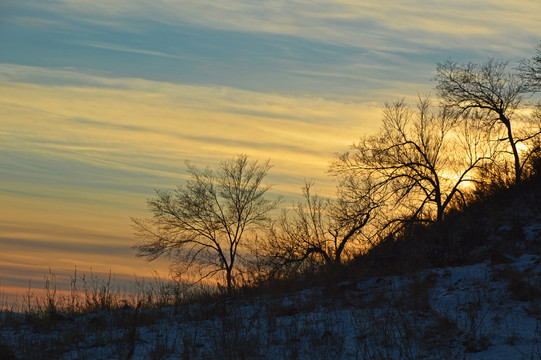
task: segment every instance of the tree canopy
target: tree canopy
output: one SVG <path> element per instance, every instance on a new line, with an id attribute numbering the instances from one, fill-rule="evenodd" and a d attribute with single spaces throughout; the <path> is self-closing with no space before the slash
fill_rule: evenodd
<path id="1" fill-rule="evenodd" d="M 136 245 L 137 255 L 144 257 L 151 261 L 164 254 L 173 255 L 176 274 L 181 275 L 186 272 L 193 275 L 195 270 L 199 270 L 197 275 L 201 278 L 211 276 L 217 273 L 224 273 L 226 280 L 227 290 L 230 294 L 234 284 L 238 251 L 243 245 L 248 232 L 259 226 L 267 220 L 269 212 L 276 207 L 278 200 L 269 200 L 266 196 L 270 187 L 262 184 L 270 166 L 269 162 L 249 161 L 247 155 L 240 155 L 221 163 L 217 172 L 209 169 L 202 170 L 188 163 L 188 173 L 190 177 L 185 186 L 180 186 L 174 191 L 166 191 L 156 190 L 156 197 L 147 201 L 147 206 L 154 216 L 149 219 L 132 219 L 133 225 L 143 242 Z"/>

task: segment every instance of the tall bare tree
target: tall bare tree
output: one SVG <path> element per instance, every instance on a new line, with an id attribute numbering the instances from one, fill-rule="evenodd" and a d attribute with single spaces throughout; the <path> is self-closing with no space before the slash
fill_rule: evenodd
<path id="1" fill-rule="evenodd" d="M 474 181 L 472 174 L 482 163 L 491 159 L 493 151 L 482 137 L 483 135 L 472 122 L 461 122 L 456 113 L 445 107 L 433 112 L 429 99 L 420 99 L 416 110 L 409 108 L 403 100 L 384 105 L 382 126 L 379 132 L 374 135 L 362 137 L 360 141 L 352 146 L 352 150 L 341 155 L 332 165 L 331 171 L 335 174 L 341 176 L 345 175 L 376 179 L 375 186 L 378 192 L 382 193 L 388 204 L 389 218 L 384 227 L 403 224 L 412 221 L 429 222 L 442 220 L 450 204 L 461 200 L 466 183 Z"/>
<path id="2" fill-rule="evenodd" d="M 524 104 L 525 97 L 532 91 L 531 81 L 515 72 L 507 69 L 508 63 L 500 60 L 490 59 L 481 64 L 471 63 L 461 64 L 451 61 L 438 64 L 436 79 L 438 83 L 437 87 L 439 94 L 448 105 L 460 110 L 465 117 L 469 116 L 482 122 L 487 130 L 496 134 L 496 141 L 507 141 L 513 159 L 515 182 L 520 182 L 529 155 L 524 156 L 521 160 L 521 152 L 519 146 L 539 135 L 540 128 L 529 124 L 529 119 L 521 114 Z"/>
<path id="3" fill-rule="evenodd" d="M 151 261 L 164 254 L 172 255 L 178 274 L 196 271 L 201 279 L 222 272 L 225 276 L 228 295 L 232 291 L 235 279 L 235 272 L 239 248 L 245 243 L 247 232 L 254 229 L 267 220 L 269 212 L 276 207 L 279 200 L 272 201 L 266 198 L 266 194 L 270 187 L 264 186 L 262 182 L 270 168 L 269 161 L 260 164 L 256 161 L 249 161 L 247 155 L 240 155 L 221 163 L 217 172 L 209 169 L 202 170 L 188 163 L 188 173 L 190 177 L 185 186 L 180 186 L 172 192 L 156 190 L 156 196 L 146 202 L 154 217 L 147 219 L 132 218 L 132 222 L 137 234 L 144 241 L 134 246 L 138 256 L 145 257 Z"/>

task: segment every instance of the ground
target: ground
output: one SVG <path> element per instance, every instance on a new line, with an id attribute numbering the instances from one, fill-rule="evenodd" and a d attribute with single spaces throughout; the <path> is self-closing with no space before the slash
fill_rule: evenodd
<path id="1" fill-rule="evenodd" d="M 501 263 L 495 264 L 488 261 L 468 266 L 434 269 L 401 276 L 376 277 L 344 281 L 295 292 L 245 296 L 152 309 L 136 310 L 130 307 L 73 317 L 58 314 L 52 318 L 24 322 L 24 316 L 3 312 L 2 351 L 13 358 L 26 359 L 56 358 L 63 359 L 365 359 L 541 359 L 541 258 L 536 254 L 525 254 L 517 258 L 506 256 Z"/>

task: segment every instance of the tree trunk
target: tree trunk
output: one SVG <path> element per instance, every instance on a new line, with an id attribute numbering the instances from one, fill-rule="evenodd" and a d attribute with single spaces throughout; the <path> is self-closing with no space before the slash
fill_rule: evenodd
<path id="1" fill-rule="evenodd" d="M 441 223 L 443 221 L 444 209 L 442 206 L 438 206 L 437 212 L 437 216 L 436 221 L 437 223 Z"/>
<path id="2" fill-rule="evenodd" d="M 227 266 L 226 270 L 227 292 L 227 296 L 230 296 L 232 292 L 232 286 L 233 288 L 232 279 L 232 268 L 228 267 Z"/>
<path id="3" fill-rule="evenodd" d="M 511 146 L 514 159 L 515 175 L 515 184 L 521 182 L 522 178 L 522 169 L 518 152 L 513 136 L 510 121 L 504 115 L 500 115 L 500 120 L 503 122 L 507 129 L 508 137 L 510 145 Z"/>

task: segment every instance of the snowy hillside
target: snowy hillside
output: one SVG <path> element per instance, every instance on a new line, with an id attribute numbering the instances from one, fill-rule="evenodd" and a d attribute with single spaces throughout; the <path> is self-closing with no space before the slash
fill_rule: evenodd
<path id="1" fill-rule="evenodd" d="M 536 178 L 517 187 L 498 190 L 449 215 L 441 225 L 415 227 L 409 235 L 378 244 L 335 273 L 323 271 L 304 278 L 292 277 L 284 282 L 269 282 L 266 286 L 240 289 L 231 297 L 209 292 L 203 288 L 192 294 L 183 284 L 158 278 L 151 284 L 139 283 L 141 288 L 134 293 L 115 292 L 110 286 L 111 278 L 103 282 L 94 276 L 86 277 L 74 274 L 70 290 L 63 295 L 56 294 L 53 273 L 49 274 L 44 296 L 40 298 L 30 290 L 16 309 L 0 303 L 0 359 L 364 359 L 541 359 L 541 182 Z"/>
<path id="2" fill-rule="evenodd" d="M 340 283 L 287 294 L 250 296 L 167 308 L 142 310 L 122 309 L 72 318 L 59 315 L 55 318 L 29 324 L 11 319 L 12 327 L 4 325 L 1 337 L 2 358 L 39 359 L 312 359 L 541 359 L 541 260 L 539 256 L 527 254 L 516 258 L 509 257 L 506 263 L 493 265 L 487 262 L 463 267 L 435 269 L 404 276 L 378 277 Z M 539 227 L 532 227 L 530 237 L 534 239 Z M 4 323 L 11 314 L 3 313 Z"/>

